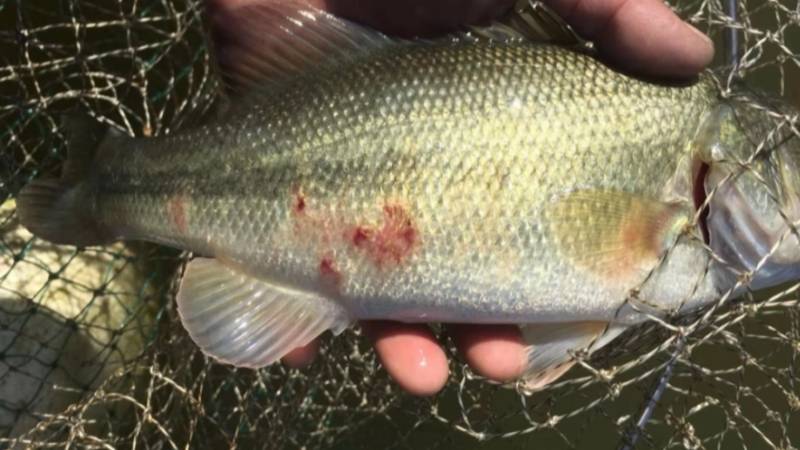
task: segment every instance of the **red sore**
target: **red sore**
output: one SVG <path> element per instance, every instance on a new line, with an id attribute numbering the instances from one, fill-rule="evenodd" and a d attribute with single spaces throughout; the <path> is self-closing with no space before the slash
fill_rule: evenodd
<path id="1" fill-rule="evenodd" d="M 325 283 L 329 283 L 336 287 L 340 286 L 342 276 L 340 271 L 337 268 L 333 256 L 329 255 L 326 255 L 321 258 L 319 266 L 319 271 L 320 277 Z"/>
<path id="2" fill-rule="evenodd" d="M 183 195 L 177 195 L 169 199 L 167 206 L 169 216 L 176 228 L 181 233 L 187 233 L 188 227 L 185 206 L 185 201 Z"/>
<path id="3" fill-rule="evenodd" d="M 365 252 L 368 257 L 377 265 L 383 267 L 390 264 L 400 264 L 411 253 L 418 242 L 418 233 L 408 213 L 401 205 L 385 205 L 384 210 L 384 222 L 380 228 L 375 229 L 359 226 L 354 229 L 350 237 L 352 244 L 357 248 Z"/>
<path id="4" fill-rule="evenodd" d="M 302 193 L 297 193 L 295 197 L 294 205 L 293 205 L 295 213 L 302 213 L 305 209 L 306 207 L 306 203 L 305 198 Z"/>
<path id="5" fill-rule="evenodd" d="M 353 233 L 352 238 L 352 243 L 357 247 L 361 247 L 365 245 L 369 242 L 372 233 L 371 230 L 365 227 L 356 227 Z"/>

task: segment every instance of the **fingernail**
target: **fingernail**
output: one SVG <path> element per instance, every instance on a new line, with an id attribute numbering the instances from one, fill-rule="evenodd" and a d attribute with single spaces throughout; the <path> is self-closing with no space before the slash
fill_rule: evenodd
<path id="1" fill-rule="evenodd" d="M 686 22 L 684 22 L 687 28 L 695 35 L 699 37 L 708 45 L 713 47 L 713 43 L 711 39 L 704 33 L 692 25 Z"/>
<path id="2" fill-rule="evenodd" d="M 688 58 L 687 62 L 690 62 L 693 71 L 698 71 L 708 66 L 713 61 L 715 50 L 714 45 L 711 39 L 705 34 L 690 24 L 684 22 L 686 27 L 691 31 L 693 35 L 697 36 L 701 39 L 694 41 L 694 44 L 688 44 L 692 47 L 686 49 L 687 53 L 686 54 Z"/>

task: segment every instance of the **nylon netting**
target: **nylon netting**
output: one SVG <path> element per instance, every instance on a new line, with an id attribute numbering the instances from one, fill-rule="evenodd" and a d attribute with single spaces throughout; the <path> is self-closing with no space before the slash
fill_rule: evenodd
<path id="1" fill-rule="evenodd" d="M 15 195 L 31 178 L 57 172 L 66 152 L 59 117 L 78 108 L 132 135 L 167 134 L 210 111 L 218 87 L 204 40 L 201 2 L 197 0 L 54 0 L 0 0 L 0 353 L 0 438 L 8 447 L 135 448 L 322 448 L 605 448 L 634 446 L 665 448 L 794 448 L 800 440 L 800 388 L 797 384 L 800 349 L 800 318 L 796 283 L 736 301 L 725 299 L 709 312 L 673 322 L 652 322 L 637 328 L 543 392 L 528 395 L 483 381 L 461 364 L 451 348 L 451 381 L 445 391 L 430 400 L 414 399 L 399 391 L 381 370 L 369 346 L 354 331 L 323 343 L 322 353 L 313 366 L 298 372 L 279 365 L 255 372 L 208 363 L 180 327 L 172 300 L 183 257 L 179 252 L 144 244 L 95 247 L 80 251 L 34 238 L 16 222 Z M 726 15 L 719 0 L 673 4 L 681 15 L 714 37 L 720 50 L 725 29 L 737 29 L 743 53 L 738 70 L 720 79 L 723 89 L 737 78 L 800 105 L 800 4 L 797 0 L 741 1 L 735 21 Z M 797 119 L 773 112 L 776 127 L 796 127 Z"/>

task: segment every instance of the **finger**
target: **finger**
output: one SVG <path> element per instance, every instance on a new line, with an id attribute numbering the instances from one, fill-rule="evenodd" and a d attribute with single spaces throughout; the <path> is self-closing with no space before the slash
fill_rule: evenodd
<path id="1" fill-rule="evenodd" d="M 443 388 L 447 380 L 448 374 L 448 367 L 445 353 L 428 327 L 421 324 L 405 324 L 387 321 L 371 321 L 361 323 L 363 331 L 372 340 L 377 353 L 383 365 L 391 377 L 405 390 L 414 395 L 423 396 L 433 395 Z"/>
<path id="2" fill-rule="evenodd" d="M 509 325 L 459 325 L 448 326 L 448 330 L 453 338 L 459 350 L 473 370 L 483 376 L 496 381 L 504 382 L 514 380 L 522 374 L 525 366 L 525 353 L 520 331 L 517 326 Z"/>
<path id="3" fill-rule="evenodd" d="M 685 77 L 695 75 L 712 61 L 714 53 L 713 44 L 709 38 L 674 14 L 661 0 L 545 0 L 551 7 L 583 36 L 595 42 L 601 52 L 621 66 L 638 73 L 649 75 Z"/>
<path id="4" fill-rule="evenodd" d="M 302 368 L 311 364 L 318 353 L 319 347 L 319 342 L 317 338 L 303 347 L 299 347 L 286 354 L 282 359 L 283 364 L 291 368 Z"/>

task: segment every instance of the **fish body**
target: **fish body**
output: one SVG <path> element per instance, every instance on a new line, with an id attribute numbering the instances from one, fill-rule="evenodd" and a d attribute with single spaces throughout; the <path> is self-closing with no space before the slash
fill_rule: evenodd
<path id="1" fill-rule="evenodd" d="M 94 171 L 97 222 L 115 239 L 152 240 L 239 263 L 257 276 L 288 285 L 306 286 L 338 298 L 355 317 L 506 322 L 575 319 L 612 319 L 625 291 L 575 264 L 561 247 L 585 244 L 560 241 L 554 234 L 572 234 L 572 229 L 602 236 L 604 215 L 580 215 L 581 202 L 566 203 L 576 192 L 612 196 L 608 201 L 622 210 L 638 202 L 671 202 L 691 219 L 693 204 L 666 189 L 682 161 L 690 158 L 692 140 L 714 97 L 706 82 L 689 88 L 664 88 L 622 77 L 591 58 L 556 47 L 522 44 L 470 43 L 461 46 L 448 44 L 395 49 L 322 76 L 299 80 L 268 102 L 258 102 L 230 120 L 169 137 L 124 140 L 102 155 Z M 637 278 L 634 273 L 616 273 L 615 261 L 603 261 L 605 276 Z M 694 278 L 704 262 L 689 271 Z M 566 211 L 553 211 L 560 201 Z M 587 223 L 562 223 L 576 218 Z"/>
<path id="2" fill-rule="evenodd" d="M 273 62 L 255 68 L 276 78 L 234 104 L 221 119 L 185 132 L 154 138 L 102 137 L 83 167 L 66 167 L 62 180 L 33 182 L 22 194 L 21 218 L 32 231 L 55 242 L 89 244 L 128 239 L 154 241 L 204 256 L 189 265 L 178 300 L 182 319 L 193 338 L 206 352 L 228 363 L 254 367 L 269 363 L 328 328 L 338 332 L 356 319 L 524 324 L 523 333 L 533 347 L 528 377 L 534 387 L 552 380 L 573 349 L 601 347 L 631 324 L 704 306 L 737 287 L 736 271 L 754 267 L 768 245 L 786 246 L 787 259 L 775 264 L 782 280 L 796 277 L 796 236 L 776 244 L 780 223 L 761 228 L 754 214 L 746 215 L 751 200 L 734 181 L 725 189 L 744 212 L 733 212 L 724 198 L 704 209 L 709 180 L 734 179 L 731 155 L 746 158 L 744 134 L 737 130 L 739 106 L 721 100 L 710 76 L 680 87 L 655 84 L 620 74 L 583 52 L 516 39 L 450 39 L 417 43 L 389 43 L 371 32 L 318 12 L 304 12 L 321 29 L 371 42 L 334 62 L 309 67 L 284 78 Z M 41 209 L 57 195 L 81 206 L 80 213 L 45 216 Z M 741 215 L 760 246 L 741 252 L 742 227 L 732 227 L 730 216 Z M 736 258 L 734 268 L 715 259 L 708 247 Z M 777 209 L 760 195 L 755 199 L 767 215 Z M 556 329 L 566 337 L 545 345 Z M 779 195 L 794 193 L 794 180 Z M 70 234 L 65 221 L 81 226 Z M 795 169 L 783 164 L 788 178 Z M 776 274 L 761 284 L 775 284 Z"/>

